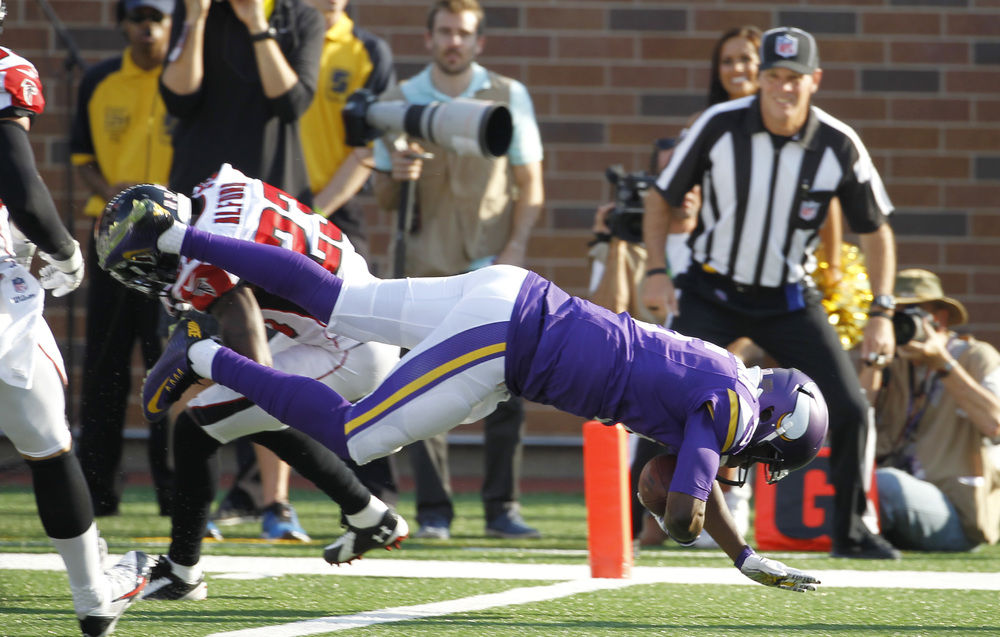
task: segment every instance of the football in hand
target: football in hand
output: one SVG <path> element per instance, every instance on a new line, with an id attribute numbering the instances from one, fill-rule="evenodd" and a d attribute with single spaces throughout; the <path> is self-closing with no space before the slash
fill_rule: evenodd
<path id="1" fill-rule="evenodd" d="M 662 516 L 665 510 L 667 494 L 676 465 L 676 456 L 670 455 L 661 455 L 652 459 L 645 465 L 639 477 L 638 492 L 639 499 L 650 512 L 657 516 Z"/>

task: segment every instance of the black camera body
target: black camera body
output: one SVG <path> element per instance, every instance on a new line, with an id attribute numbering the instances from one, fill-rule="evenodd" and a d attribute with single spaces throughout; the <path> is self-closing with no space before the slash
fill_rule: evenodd
<path id="1" fill-rule="evenodd" d="M 643 171 L 630 173 L 626 173 L 620 164 L 606 168 L 606 174 L 607 181 L 615 187 L 615 207 L 609 215 L 606 222 L 611 231 L 611 235 L 631 243 L 642 243 L 642 217 L 644 213 L 643 200 L 644 193 L 655 183 L 655 177 Z"/>
<path id="2" fill-rule="evenodd" d="M 918 342 L 924 342 L 928 336 L 922 319 L 933 316 L 928 312 L 917 306 L 906 306 L 908 307 L 897 308 L 892 318 L 892 321 L 897 347 L 913 341 Z"/>

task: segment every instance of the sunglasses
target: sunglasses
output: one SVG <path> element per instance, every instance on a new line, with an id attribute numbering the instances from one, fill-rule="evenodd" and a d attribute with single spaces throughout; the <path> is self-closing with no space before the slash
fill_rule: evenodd
<path id="1" fill-rule="evenodd" d="M 166 16 L 158 10 L 150 8 L 142 8 L 130 12 L 125 16 L 128 21 L 138 24 L 148 20 L 155 22 L 162 22 Z"/>

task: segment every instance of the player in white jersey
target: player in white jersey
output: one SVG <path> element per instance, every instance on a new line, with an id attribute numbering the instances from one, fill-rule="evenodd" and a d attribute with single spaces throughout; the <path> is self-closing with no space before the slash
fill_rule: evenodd
<path id="1" fill-rule="evenodd" d="M 171 547 L 156 568 L 144 598 L 161 600 L 204 599 L 207 591 L 200 566 L 200 547 L 216 483 L 211 459 L 220 445 L 244 436 L 274 452 L 338 503 L 346 515 L 349 532 L 325 549 L 324 556 L 331 563 L 346 562 L 374 546 L 391 546 L 407 535 L 407 523 L 373 495 L 340 459 L 307 436 L 284 425 L 239 394 L 217 383 L 199 392 L 175 422 L 175 489 Z M 303 309 L 241 281 L 235 276 L 211 264 L 184 259 L 166 264 L 155 276 L 171 283 L 169 291 L 172 300 L 211 314 L 218 321 L 222 340 L 251 359 L 282 371 L 308 376 L 357 399 L 373 390 L 399 359 L 399 348 L 379 343 L 365 343 L 326 334 L 325 325 L 309 316 Z M 224 164 L 217 173 L 196 187 L 189 201 L 158 185 L 141 185 L 126 190 L 109 203 L 108 210 L 131 209 L 136 197 L 148 197 L 186 217 L 197 217 L 196 227 L 209 233 L 279 246 L 309 256 L 330 271 L 353 280 L 367 281 L 375 278 L 338 227 L 282 191 Z M 153 421 L 166 415 L 157 405 L 154 394 L 142 400 L 146 416 Z M 273 328 L 277 335 L 268 342 L 265 326 Z M 146 292 L 159 290 L 150 279 Z"/>
<path id="2" fill-rule="evenodd" d="M 253 296 L 265 325 L 276 332 L 268 344 L 275 369 L 295 369 L 360 398 L 371 391 L 399 359 L 399 348 L 377 343 L 361 343 L 350 338 L 328 336 L 323 325 L 292 304 L 252 286 L 241 286 L 239 278 L 213 265 L 182 258 L 175 283 L 171 287 L 172 298 L 200 310 L 222 315 L 223 328 L 258 322 L 256 313 L 247 311 L 246 305 L 227 300 L 225 309 L 214 309 L 215 303 L 229 294 Z M 257 179 L 251 179 L 225 163 L 217 173 L 197 187 L 193 194 L 193 205 L 206 212 L 198 217 L 195 227 L 210 233 L 280 246 L 312 257 L 330 271 L 348 279 L 361 281 L 372 279 L 365 260 L 356 251 L 338 227 L 278 189 Z M 188 406 L 200 426 L 222 444 L 244 435 L 282 426 L 256 407 L 248 408 L 242 396 L 216 385 L 203 390 Z M 223 335 L 225 341 L 248 336 L 230 332 Z M 255 343 L 245 342 L 242 348 L 253 348 Z"/>
<path id="3" fill-rule="evenodd" d="M 281 245 L 294 251 L 309 254 L 332 271 L 353 280 L 373 279 L 366 262 L 337 227 L 278 189 L 224 164 L 212 178 L 198 185 L 193 193 L 201 210 L 213 211 L 211 215 L 200 215 L 197 227 L 216 234 Z M 268 341 L 276 369 L 292 369 L 340 388 L 347 394 L 360 397 L 371 391 L 399 359 L 399 348 L 377 343 L 364 343 L 325 334 L 322 325 L 278 297 L 261 295 L 259 288 L 253 288 L 265 324 L 276 334 Z M 230 390 L 214 385 L 188 404 L 195 421 L 222 443 L 276 424 L 258 409 L 245 410 L 249 402 Z M 176 284 L 172 286 L 174 298 L 203 311 L 239 284 L 239 279 L 211 265 L 183 260 Z M 274 475 L 261 464 L 263 492 L 280 499 L 265 509 L 264 538 L 309 540 L 287 500 L 288 465 L 282 465 L 283 475 Z M 374 494 L 381 493 L 392 474 L 388 458 L 362 467 L 348 461 L 348 465 Z M 242 311 L 244 305 L 237 305 L 236 317 L 229 315 L 229 325 L 257 324 L 257 318 Z"/>
<path id="4" fill-rule="evenodd" d="M 55 296 L 63 296 L 78 287 L 83 278 L 83 260 L 79 246 L 60 221 L 49 191 L 38 174 L 27 134 L 33 117 L 42 112 L 45 102 L 38 73 L 32 64 L 9 49 L 0 46 L 0 260 L 0 410 L 4 415 L 0 427 L 27 463 L 30 470 L 41 524 L 66 565 L 75 610 L 84 636 L 109 635 L 123 612 L 147 584 L 151 562 L 143 552 L 131 551 L 106 574 L 102 566 L 102 553 L 91 501 L 77 457 L 72 451 L 72 439 L 65 416 L 64 387 L 66 376 L 62 358 L 43 315 L 44 295 L 42 288 L 52 289 Z M 28 272 L 34 248 L 36 244 L 48 265 L 40 270 L 41 284 Z M 0 0 L 0 27 L 6 14 L 5 2 Z"/>

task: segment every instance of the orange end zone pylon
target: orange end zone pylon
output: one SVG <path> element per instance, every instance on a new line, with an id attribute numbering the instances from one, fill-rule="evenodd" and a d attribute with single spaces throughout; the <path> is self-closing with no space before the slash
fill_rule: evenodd
<path id="1" fill-rule="evenodd" d="M 588 526 L 588 547 L 592 578 L 630 578 L 633 558 L 631 527 L 629 472 L 627 448 L 627 433 L 621 425 L 607 426 L 595 421 L 586 421 L 583 426 L 584 484 Z"/>

